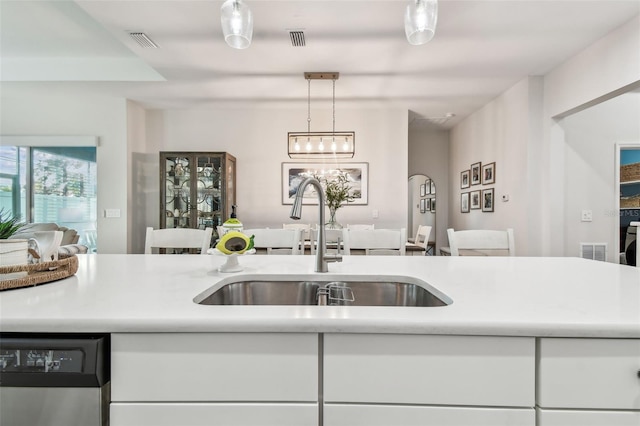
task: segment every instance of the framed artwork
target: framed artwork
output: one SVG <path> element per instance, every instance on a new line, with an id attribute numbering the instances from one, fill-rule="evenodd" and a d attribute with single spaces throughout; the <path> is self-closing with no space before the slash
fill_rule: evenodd
<path id="1" fill-rule="evenodd" d="M 496 183 L 495 182 L 495 162 L 491 162 L 493 163 L 486 164 L 482 166 L 482 183 L 483 185 Z"/>
<path id="2" fill-rule="evenodd" d="M 351 205 L 368 205 L 368 163 L 341 163 L 337 164 L 317 163 L 282 163 L 282 204 L 287 204 L 292 205 L 296 195 L 300 184 L 306 177 L 321 176 L 330 180 L 333 176 L 344 173 L 348 180 L 351 188 L 349 192 L 354 199 L 351 202 L 343 204 L 346 206 Z M 318 198 L 314 187 L 308 184 L 303 195 L 303 204 L 318 204 Z"/>
<path id="3" fill-rule="evenodd" d="M 477 185 L 481 183 L 481 164 L 482 163 L 478 162 L 471 165 L 470 174 L 471 172 L 470 180 L 471 178 L 471 185 Z"/>
<path id="4" fill-rule="evenodd" d="M 435 182 L 433 180 L 430 180 L 430 188 L 429 193 L 433 195 L 437 194 L 436 193 L 436 191 Z"/>
<path id="5" fill-rule="evenodd" d="M 426 199 L 421 199 L 420 202 L 420 213 L 426 213 Z"/>
<path id="6" fill-rule="evenodd" d="M 475 191 L 471 191 L 470 194 L 470 209 L 480 209 L 481 207 L 481 193 L 480 189 Z"/>
<path id="7" fill-rule="evenodd" d="M 436 198 L 432 198 L 431 201 L 430 211 L 433 213 L 436 211 Z"/>
<path id="8" fill-rule="evenodd" d="M 420 196 L 423 197 L 426 195 L 426 186 L 425 184 L 421 184 L 420 187 Z"/>
<path id="9" fill-rule="evenodd" d="M 482 191 L 482 211 L 485 212 L 493 212 L 494 210 L 494 188 L 483 190 Z"/>
<path id="10" fill-rule="evenodd" d="M 427 195 L 431 193 L 431 180 L 429 179 L 428 178 L 425 182 L 425 195 Z"/>
<path id="11" fill-rule="evenodd" d="M 460 203 L 461 213 L 469 213 L 470 210 L 469 205 L 469 192 L 464 192 L 466 193 L 461 193 L 461 198 Z"/>
<path id="12" fill-rule="evenodd" d="M 425 211 L 431 211 L 432 200 L 433 199 L 429 198 L 427 199 L 426 200 L 426 204 Z"/>
<path id="13" fill-rule="evenodd" d="M 470 184 L 470 170 L 466 170 L 462 172 L 461 173 L 461 177 L 460 188 L 462 189 L 469 188 Z"/>

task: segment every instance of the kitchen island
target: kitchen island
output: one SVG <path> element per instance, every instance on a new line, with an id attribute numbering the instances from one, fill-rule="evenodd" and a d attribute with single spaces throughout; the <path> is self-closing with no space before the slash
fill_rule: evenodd
<path id="1" fill-rule="evenodd" d="M 0 293 L 0 332 L 110 333 L 112 346 L 112 425 L 224 424 L 229 425 L 536 425 L 638 425 L 640 414 L 640 269 L 574 258 L 452 257 L 346 257 L 342 263 L 329 264 L 329 279 L 363 275 L 409 277 L 423 281 L 454 301 L 446 307 L 215 306 L 195 304 L 194 297 L 241 275 L 277 278 L 294 275 L 307 278 L 315 275 L 313 256 L 242 256 L 243 272 L 228 274 L 217 272 L 225 258 L 210 256 L 122 255 L 81 255 L 78 274 L 60 282 Z"/>

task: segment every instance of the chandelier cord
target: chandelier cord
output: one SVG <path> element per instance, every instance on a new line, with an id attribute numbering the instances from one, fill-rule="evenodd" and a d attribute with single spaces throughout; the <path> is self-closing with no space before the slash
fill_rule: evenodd
<path id="1" fill-rule="evenodd" d="M 308 111 L 307 124 L 308 130 L 307 128 L 308 137 L 309 139 L 310 133 L 310 124 L 311 120 L 310 113 L 310 93 L 311 79 L 309 78 L 307 78 L 308 84 Z"/>
<path id="2" fill-rule="evenodd" d="M 333 128 L 332 132 L 333 142 L 335 142 L 335 88 L 336 80 L 335 78 L 331 81 L 333 81 Z"/>

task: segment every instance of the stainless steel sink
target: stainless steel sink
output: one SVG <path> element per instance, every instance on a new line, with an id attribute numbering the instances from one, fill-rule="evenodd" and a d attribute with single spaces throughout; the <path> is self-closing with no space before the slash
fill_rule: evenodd
<path id="1" fill-rule="evenodd" d="M 321 276 L 305 277 L 282 277 L 237 276 L 230 280 L 217 285 L 197 296 L 193 302 L 204 305 L 317 305 L 427 307 L 446 306 L 453 302 L 449 297 L 423 281 L 411 277 L 383 276 L 344 276 L 328 278 L 325 274 Z"/>

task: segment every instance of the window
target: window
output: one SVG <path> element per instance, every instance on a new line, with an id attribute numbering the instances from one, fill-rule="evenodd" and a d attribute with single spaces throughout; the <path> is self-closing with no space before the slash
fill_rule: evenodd
<path id="1" fill-rule="evenodd" d="M 80 243 L 88 246 L 91 252 L 96 250 L 95 235 L 97 212 L 97 194 L 96 147 L 30 147 L 0 146 L 0 207 L 19 215 L 25 221 L 31 223 L 54 222 L 61 226 L 76 229 L 80 236 Z"/>

